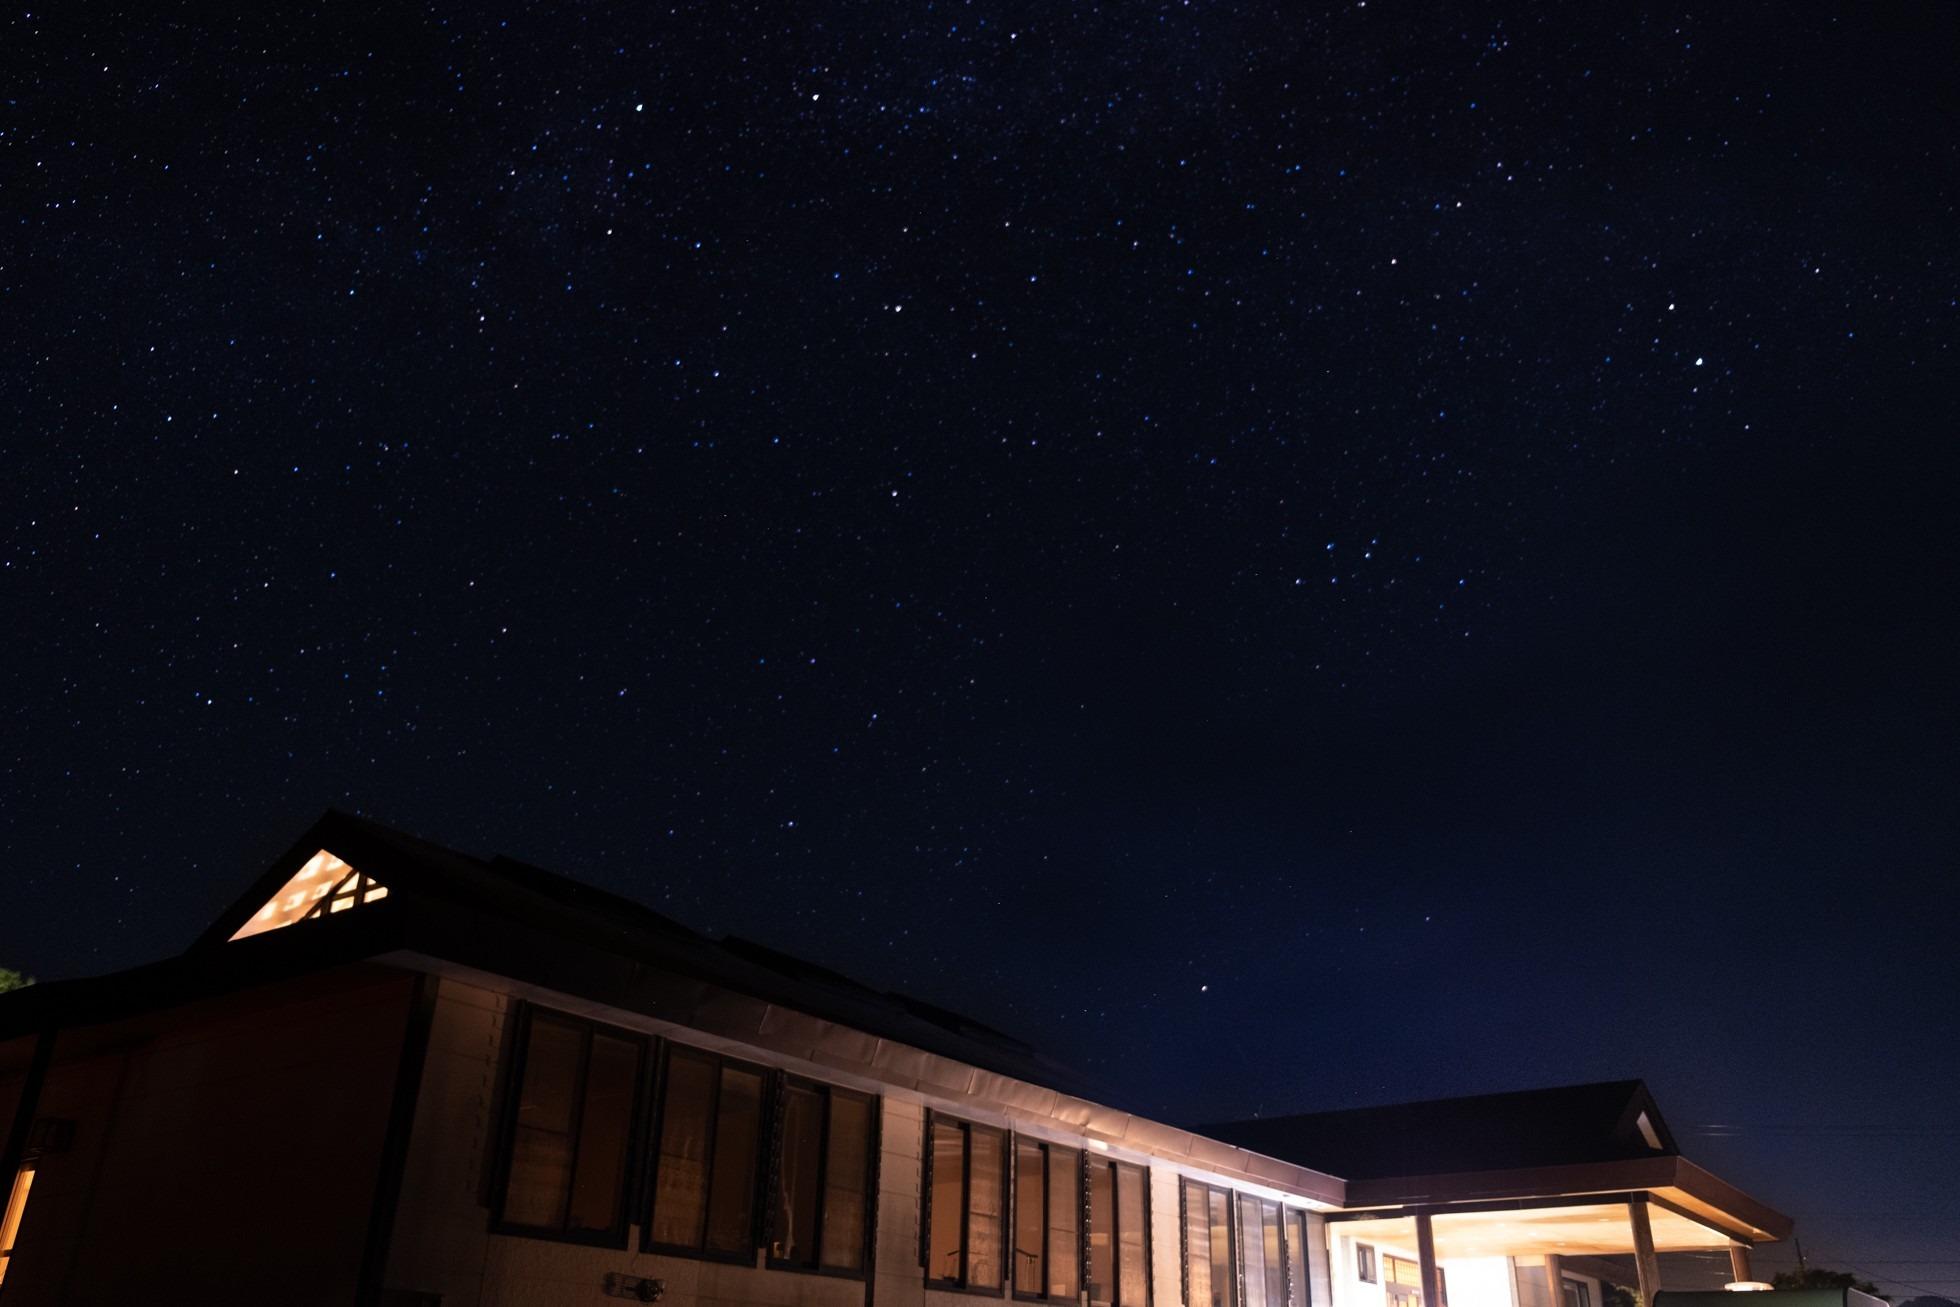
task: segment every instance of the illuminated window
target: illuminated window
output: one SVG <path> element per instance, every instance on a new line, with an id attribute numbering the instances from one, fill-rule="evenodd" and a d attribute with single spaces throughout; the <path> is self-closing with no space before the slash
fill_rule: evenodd
<path id="1" fill-rule="evenodd" d="M 1279 1205 L 1274 1201 L 1241 1195 L 1239 1199 L 1240 1260 L 1243 1291 L 1243 1307 L 1285 1307 L 1285 1268 Z"/>
<path id="2" fill-rule="evenodd" d="M 0 1284 L 4 1283 L 35 1174 L 35 1162 L 29 1161 L 22 1165 L 13 1182 L 4 1211 L 0 1213 Z"/>
<path id="3" fill-rule="evenodd" d="M 1092 1307 L 1148 1307 L 1147 1242 L 1147 1174 L 1142 1167 L 1106 1159 L 1093 1159 L 1089 1168 L 1089 1274 L 1088 1295 Z"/>
<path id="4" fill-rule="evenodd" d="M 1072 1303 L 1078 1298 L 1080 1252 L 1081 1156 L 1077 1150 L 1017 1136 L 1015 1143 L 1014 1194 L 1014 1291 L 1019 1297 L 1060 1299 Z"/>
<path id="5" fill-rule="evenodd" d="M 928 1281 L 967 1288 L 1000 1289 L 1003 1284 L 1003 1230 L 1005 1209 L 1006 1133 L 996 1128 L 949 1119 L 935 1114 L 929 1118 L 929 1178 L 926 1187 L 927 1218 L 926 1275 Z"/>
<path id="6" fill-rule="evenodd" d="M 258 912 L 230 937 L 236 940 L 288 926 L 300 920 L 322 917 L 385 898 L 389 890 L 324 849 L 315 853 Z"/>
<path id="7" fill-rule="evenodd" d="M 656 1153 L 652 1212 L 645 1247 L 747 1262 L 753 1259 L 756 1243 L 756 1205 L 763 1137 L 766 1076 L 760 1068 L 739 1064 L 698 1049 L 669 1044 L 666 1053 Z"/>
<path id="8" fill-rule="evenodd" d="M 770 1198 L 769 1260 L 774 1265 L 855 1273 L 864 1270 L 871 1168 L 873 1099 L 866 1095 L 825 1085 L 790 1079 L 783 1082 L 779 1103 L 780 1125 L 775 1188 Z"/>
<path id="9" fill-rule="evenodd" d="M 1389 1307 L 1420 1307 L 1423 1301 L 1420 1265 L 1417 1261 L 1390 1255 L 1383 1257 L 1386 1282 L 1386 1297 Z M 1439 1293 L 1445 1306 L 1447 1302 L 1447 1287 L 1443 1269 L 1437 1267 Z"/>
<path id="10" fill-rule="evenodd" d="M 538 1009 L 524 1008 L 521 1015 L 501 1173 L 504 1178 L 498 1204 L 498 1224 L 506 1230 L 622 1247 L 626 1224 L 624 1197 L 646 1043 L 642 1037 Z"/>
<path id="11" fill-rule="evenodd" d="M 1233 1307 L 1235 1278 L 1230 1223 L 1230 1195 L 1225 1191 L 1186 1178 L 1182 1186 L 1185 1268 L 1188 1307 Z"/>

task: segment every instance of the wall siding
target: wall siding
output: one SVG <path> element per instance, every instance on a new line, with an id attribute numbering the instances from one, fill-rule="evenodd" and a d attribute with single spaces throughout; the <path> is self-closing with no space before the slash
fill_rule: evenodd
<path id="1" fill-rule="evenodd" d="M 73 1147 L 42 1159 L 5 1288 L 7 1305 L 128 1303 L 134 1288 L 161 1302 L 347 1304 L 354 1295 L 412 988 L 409 973 L 355 967 L 62 1034 L 35 1114 L 75 1122 Z"/>

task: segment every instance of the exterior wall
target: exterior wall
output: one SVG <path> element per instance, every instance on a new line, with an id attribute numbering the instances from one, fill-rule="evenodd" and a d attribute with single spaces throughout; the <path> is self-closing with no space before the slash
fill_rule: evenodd
<path id="1" fill-rule="evenodd" d="M 1356 1238 L 1345 1231 L 1341 1222 L 1329 1222 L 1327 1226 L 1330 1234 L 1329 1249 L 1331 1284 L 1331 1301 L 1334 1307 L 1386 1307 L 1387 1296 L 1382 1284 L 1383 1269 L 1382 1258 L 1389 1254 L 1413 1257 L 1414 1251 Z M 1376 1248 L 1377 1279 L 1373 1284 L 1358 1278 L 1356 1243 L 1369 1243 Z"/>
<path id="2" fill-rule="evenodd" d="M 0 1040 L 0 1146 L 4 1146 L 4 1138 L 14 1119 L 14 1113 L 36 1042 L 34 1036 L 23 1036 L 7 1040 Z"/>
<path id="3" fill-rule="evenodd" d="M 1560 1303 L 1554 1303 L 1547 1289 L 1547 1278 L 1542 1258 L 1513 1258 L 1514 1276 L 1514 1290 L 1519 1307 L 1561 1307 Z"/>
<path id="4" fill-rule="evenodd" d="M 1009 1290 L 993 1294 L 927 1288 L 919 1256 L 925 1115 L 928 1107 L 1082 1148 L 1088 1158 L 1107 1154 L 1149 1165 L 1151 1307 L 1183 1307 L 1178 1182 L 1185 1173 L 1245 1191 L 1245 1184 L 1196 1167 L 1093 1143 L 1087 1134 L 1017 1122 L 1004 1106 L 975 1096 L 926 1095 L 708 1036 L 693 1040 L 754 1061 L 880 1094 L 872 1247 L 866 1279 L 756 1267 L 639 1251 L 640 1226 L 629 1229 L 625 1248 L 607 1248 L 492 1232 L 489 1192 L 506 1037 L 518 1000 L 489 986 L 450 976 L 440 980 L 385 1282 L 393 1302 L 430 1301 L 416 1296 L 440 1294 L 444 1307 L 519 1307 L 606 1302 L 603 1286 L 609 1273 L 663 1281 L 663 1307 L 966 1307 L 988 1299 L 1013 1303 Z M 1325 1218 L 1310 1213 L 1308 1232 L 1315 1307 L 1326 1307 Z M 650 1029 L 630 1015 L 566 1003 L 566 1010 L 626 1028 Z"/>
<path id="5" fill-rule="evenodd" d="M 1534 1256 L 1521 1256 L 1511 1260 L 1513 1269 L 1512 1282 L 1516 1307 L 1563 1307 L 1564 1299 L 1562 1293 L 1555 1301 L 1548 1292 L 1544 1258 Z M 1597 1277 L 1576 1272 L 1567 1267 L 1561 1269 L 1561 1279 L 1575 1281 L 1585 1286 L 1591 1307 L 1602 1307 L 1602 1283 Z"/>
<path id="6" fill-rule="evenodd" d="M 1180 1226 L 1180 1175 L 1170 1167 L 1157 1165 L 1150 1168 L 1148 1198 L 1149 1214 L 1148 1243 L 1151 1307 L 1183 1307 L 1182 1233 Z"/>
<path id="7" fill-rule="evenodd" d="M 414 984 L 407 972 L 365 966 L 324 973 L 97 1026 L 62 1031 L 34 1116 L 74 1121 L 72 1147 L 41 1158 L 5 1286 L 7 1306 L 156 1302 L 342 1304 L 353 1301 Z"/>
<path id="8" fill-rule="evenodd" d="M 1517 1307 L 1512 1264 L 1508 1257 L 1453 1258 L 1442 1262 L 1447 1278 L 1448 1307 Z M 1600 1307 L 1596 1299 L 1592 1307 Z"/>
<path id="9" fill-rule="evenodd" d="M 975 1307 L 967 1296 L 926 1291 L 920 1262 L 925 1108 L 919 1103 L 887 1097 L 882 1100 L 880 1155 L 878 1165 L 878 1203 L 873 1258 L 875 1270 L 871 1301 L 878 1307 L 924 1307 L 928 1297 L 937 1305 L 951 1301 L 958 1307 Z"/>

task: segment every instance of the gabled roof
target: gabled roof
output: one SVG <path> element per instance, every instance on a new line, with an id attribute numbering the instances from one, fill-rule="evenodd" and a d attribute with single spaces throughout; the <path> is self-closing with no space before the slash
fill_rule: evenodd
<path id="1" fill-rule="evenodd" d="M 1041 1056 L 1030 1046 L 979 1021 L 922 1001 L 874 989 L 836 971 L 742 938 L 710 938 L 636 901 L 507 857 L 477 858 L 351 814 L 331 809 L 195 941 L 186 958 L 286 943 L 278 938 L 321 924 L 284 911 L 295 894 L 294 878 L 329 855 L 326 865 L 357 872 L 386 890 L 386 895 L 345 914 L 349 926 L 358 917 L 371 929 L 392 921 L 399 948 L 463 960 L 546 985 L 576 970 L 590 970 L 593 950 L 637 965 L 691 977 L 1011 1077 L 1073 1093 L 1088 1090 L 1075 1073 Z M 492 952 L 500 943 L 509 966 L 493 966 Z M 539 935 L 570 947 L 539 947 Z M 255 923 L 274 919 L 278 925 L 253 931 Z"/>
<path id="2" fill-rule="evenodd" d="M 1679 1151 L 1643 1081 L 1625 1080 L 1251 1120 L 1197 1127 L 1199 1133 L 1285 1160 L 1306 1162 L 1352 1181 L 1631 1160 L 1676 1155 Z"/>

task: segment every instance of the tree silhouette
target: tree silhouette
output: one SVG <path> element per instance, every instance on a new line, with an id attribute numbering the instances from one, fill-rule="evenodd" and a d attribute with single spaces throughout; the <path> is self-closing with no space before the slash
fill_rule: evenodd
<path id="1" fill-rule="evenodd" d="M 1779 1290 L 1814 1289 L 1842 1289 L 1851 1288 L 1878 1297 L 1884 1297 L 1873 1283 L 1867 1280 L 1859 1280 L 1854 1274 L 1813 1266 L 1807 1266 L 1800 1270 L 1779 1271 L 1773 1277 L 1772 1286 Z"/>

